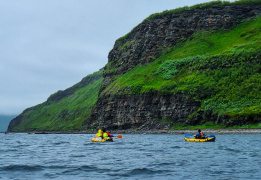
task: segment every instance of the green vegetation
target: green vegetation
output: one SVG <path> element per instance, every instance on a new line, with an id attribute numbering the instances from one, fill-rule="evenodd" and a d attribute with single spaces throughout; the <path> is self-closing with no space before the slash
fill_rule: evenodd
<path id="1" fill-rule="evenodd" d="M 192 10 L 196 9 L 203 8 L 211 6 L 222 5 L 228 5 L 233 4 L 228 1 L 210 1 L 212 2 L 208 2 L 194 5 L 195 6 L 186 6 L 170 10 L 166 10 L 162 12 L 158 13 L 155 13 L 146 18 L 143 22 L 146 21 L 157 18 L 159 16 L 161 16 L 169 14 L 175 14 L 180 13 L 187 10 Z"/>
<path id="2" fill-rule="evenodd" d="M 111 66 L 118 63 L 118 60 L 115 60 L 106 64 L 103 74 L 104 72 L 104 76 L 108 75 L 109 74 L 115 74 L 116 73 L 118 69 L 116 68 L 111 68 L 114 66 Z"/>
<path id="3" fill-rule="evenodd" d="M 175 123 L 171 129 L 217 129 L 224 128 L 226 125 L 217 125 L 217 122 L 211 122 L 207 119 L 202 120 L 203 125 L 191 126 L 187 126 L 192 119 L 197 119 L 203 112 L 209 112 L 218 117 L 226 117 L 231 125 L 234 121 L 251 119 L 254 125 L 233 126 L 229 128 L 261 128 L 261 124 L 255 123 L 261 115 L 261 23 L 261 17 L 256 19 L 246 20 L 232 30 L 202 31 L 193 34 L 190 38 L 181 40 L 174 46 L 167 49 L 153 62 L 145 66 L 138 66 L 121 76 L 117 75 L 119 60 L 117 59 L 107 64 L 104 71 L 100 71 L 86 77 L 82 81 L 63 91 L 59 91 L 49 97 L 47 101 L 34 107 L 28 109 L 18 116 L 16 120 L 10 123 L 12 131 L 59 131 L 82 130 L 87 127 L 84 124 L 91 114 L 91 110 L 95 105 L 98 99 L 98 94 L 103 81 L 102 72 L 105 76 L 110 75 L 110 81 L 113 82 L 101 92 L 100 98 L 106 95 L 125 94 L 131 95 L 135 94 L 156 93 L 164 95 L 172 95 L 185 94 L 187 99 L 192 99 L 200 103 L 201 107 L 195 112 L 189 115 L 187 122 L 183 123 Z M 234 2 L 224 1 L 214 1 L 189 7 L 184 7 L 153 14 L 144 20 L 143 22 L 149 21 L 164 15 L 178 13 L 199 8 L 205 8 L 211 6 L 225 6 L 251 4 L 261 3 L 261 0 L 239 0 Z M 128 47 L 136 42 L 127 39 L 136 27 L 132 31 L 117 40 L 119 44 L 119 51 L 124 54 Z M 169 119 L 157 120 L 162 123 L 174 123 Z"/>
<path id="4" fill-rule="evenodd" d="M 227 6 L 236 5 L 253 4 L 257 4 L 261 3 L 261 0 L 238 0 L 234 2 L 218 0 L 219 1 L 214 1 L 198 4 L 195 5 L 190 7 L 187 6 L 171 10 L 166 10 L 160 13 L 155 13 L 151 15 L 143 21 L 152 20 L 150 19 L 155 19 L 156 17 L 168 14 L 175 14 L 180 13 L 187 10 L 192 10 L 197 9 L 204 8 L 212 6 Z"/>
<path id="5" fill-rule="evenodd" d="M 216 114 L 223 116 L 229 116 L 232 120 L 241 117 L 250 117 L 255 120 L 261 113 L 261 65 L 260 61 L 261 57 L 261 18 L 244 22 L 232 30 L 227 31 L 205 32 L 198 32 L 184 42 L 166 50 L 157 60 L 146 66 L 139 66 L 124 74 L 106 88 L 100 95 L 113 94 L 139 94 L 155 92 L 163 94 L 172 94 L 181 93 L 186 94 L 187 98 L 201 102 L 202 106 L 200 107 L 199 111 L 211 110 Z M 246 1 L 239 1 L 242 3 Z"/>
<path id="6" fill-rule="evenodd" d="M 217 125 L 212 122 L 207 122 L 202 125 L 190 126 L 185 126 L 184 124 L 180 123 L 175 123 L 172 127 L 171 129 L 179 130 L 186 129 L 220 129 L 225 128 L 225 126 L 219 125 Z"/>
<path id="7" fill-rule="evenodd" d="M 40 131 L 47 130 L 51 131 L 80 130 L 84 129 L 83 122 L 88 119 L 91 113 L 92 108 L 95 104 L 97 102 L 99 89 L 103 81 L 103 77 L 96 80 L 90 81 L 90 83 L 84 86 L 79 88 L 69 96 L 65 96 L 57 101 L 46 102 L 26 110 L 19 116 L 23 118 L 23 121 L 12 129 L 14 131 Z M 96 76 L 100 76 L 103 71 L 100 71 L 95 73 L 84 78 L 83 80 L 87 80 Z M 55 97 L 59 92 L 50 97 L 49 99 L 55 99 Z"/>
<path id="8" fill-rule="evenodd" d="M 121 51 L 124 51 L 126 48 L 127 47 L 131 44 L 135 42 L 136 41 L 127 41 L 124 45 L 119 48 Z"/>
<path id="9" fill-rule="evenodd" d="M 228 1 L 216 0 L 218 1 L 214 1 L 198 4 L 197 4 L 193 6 L 187 6 L 170 10 L 166 10 L 162 12 L 158 13 L 155 13 L 151 15 L 145 19 L 144 19 L 142 23 L 146 21 L 148 21 L 164 15 L 181 13 L 182 12 L 189 10 L 199 9 L 200 8 L 204 8 L 212 6 L 231 6 L 236 5 L 253 4 L 260 4 L 261 2 L 261 0 L 239 0 L 232 2 Z M 135 27 L 128 33 L 122 37 L 121 37 L 117 40 L 122 40 L 128 38 L 132 31 L 134 31 L 135 28 L 141 24 L 141 23 Z"/>
<path id="10" fill-rule="evenodd" d="M 250 129 L 261 128 L 261 123 L 257 124 L 252 124 L 248 125 L 236 126 L 229 127 L 228 129 Z"/>
<path id="11" fill-rule="evenodd" d="M 230 127 L 226 127 L 225 125 L 218 125 L 212 122 L 207 122 L 202 125 L 190 126 L 188 126 L 183 123 L 176 123 L 170 128 L 173 129 L 177 130 L 188 129 L 225 129 L 223 128 L 230 129 L 252 129 L 261 128 L 261 123 L 257 124 L 253 124 L 247 125 L 238 126 L 238 125 Z"/>

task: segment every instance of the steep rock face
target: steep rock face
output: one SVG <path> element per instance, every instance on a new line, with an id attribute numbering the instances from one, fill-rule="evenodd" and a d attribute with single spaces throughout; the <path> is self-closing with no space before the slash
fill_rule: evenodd
<path id="1" fill-rule="evenodd" d="M 177 96 L 168 95 L 150 94 L 144 94 L 140 96 L 136 95 L 120 95 L 103 97 L 102 101 L 99 101 L 96 105 L 95 111 L 93 112 L 89 127 L 94 128 L 101 127 L 105 127 L 109 129 L 124 129 L 133 128 L 152 129 L 157 128 L 158 120 L 166 120 L 171 119 L 177 122 L 181 122 L 185 121 L 190 114 L 197 110 L 200 104 L 192 100 L 185 100 L 185 95 L 181 94 Z M 147 123 L 147 126 L 141 126 Z M 153 123 L 153 127 L 149 126 Z"/>
<path id="2" fill-rule="evenodd" d="M 261 4 L 256 5 L 244 5 L 222 6 L 212 6 L 199 9 L 187 10 L 180 13 L 160 15 L 150 20 L 146 20 L 135 28 L 128 34 L 124 37 L 117 40 L 108 57 L 109 58 L 107 66 L 105 67 L 103 84 L 100 90 L 100 93 L 119 76 L 129 71 L 139 65 L 145 65 L 153 61 L 164 51 L 168 48 L 173 46 L 180 41 L 189 37 L 194 33 L 200 30 L 206 31 L 210 30 L 227 29 L 232 29 L 246 18 L 255 18 L 261 14 Z M 188 119 L 189 115 L 197 110 L 200 104 L 194 101 L 185 99 L 184 95 L 174 96 L 165 96 L 158 94 L 147 94 L 143 95 L 122 95 L 99 97 L 96 107 L 93 109 L 91 118 L 87 120 L 88 127 L 94 128 L 101 127 L 125 129 L 129 128 L 138 127 L 142 128 L 145 124 L 150 128 L 154 128 L 157 126 L 148 126 L 156 123 L 158 119 L 169 119 L 173 122 L 184 122 Z"/>
<path id="3" fill-rule="evenodd" d="M 244 19 L 256 17 L 261 13 L 261 4 L 256 5 L 244 5 L 222 6 L 212 6 L 204 8 L 184 11 L 180 13 L 160 15 L 150 20 L 145 21 L 133 29 L 126 37 L 118 39 L 115 43 L 114 48 L 109 52 L 108 61 L 110 66 L 105 67 L 104 76 L 104 80 L 101 91 L 112 82 L 114 78 L 127 72 L 138 65 L 145 65 L 155 60 L 160 53 L 185 38 L 189 37 L 194 33 L 200 30 L 205 31 L 215 29 L 232 29 Z"/>

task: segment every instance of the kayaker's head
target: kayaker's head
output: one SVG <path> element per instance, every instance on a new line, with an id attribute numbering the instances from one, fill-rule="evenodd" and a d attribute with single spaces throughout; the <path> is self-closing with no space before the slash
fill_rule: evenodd
<path id="1" fill-rule="evenodd" d="M 106 132 L 106 129 L 104 127 L 103 132 Z"/>
<path id="2" fill-rule="evenodd" d="M 102 130 L 100 129 L 99 128 L 98 133 L 102 133 Z"/>
<path id="3" fill-rule="evenodd" d="M 198 129 L 198 133 L 202 132 L 200 131 L 202 130 Z"/>

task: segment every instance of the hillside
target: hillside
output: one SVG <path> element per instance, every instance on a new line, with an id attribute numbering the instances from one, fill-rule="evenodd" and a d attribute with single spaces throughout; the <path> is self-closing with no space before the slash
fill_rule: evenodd
<path id="1" fill-rule="evenodd" d="M 154 14 L 147 18 L 127 34 L 116 41 L 114 47 L 109 53 L 108 62 L 103 71 L 88 76 L 79 83 L 64 91 L 60 91 L 50 96 L 46 102 L 26 110 L 12 121 L 7 131 L 61 130 L 82 130 L 106 127 L 108 129 L 138 129 L 142 130 L 186 127 L 194 125 L 208 125 L 222 127 L 241 126 L 248 127 L 253 124 L 256 128 L 261 121 L 261 50 L 261 0 L 241 0 L 234 3 L 219 1 L 196 5 L 192 7 L 186 7 Z"/>
<path id="2" fill-rule="evenodd" d="M 101 85 L 103 80 L 102 75 L 102 71 L 99 71 L 90 75 L 89 75 L 82 79 L 82 81 L 67 89 L 63 91 L 59 91 L 48 98 L 46 102 L 30 108 L 26 109 L 25 111 L 10 122 L 8 129 L 9 132 L 18 131 L 20 132 L 25 131 L 60 131 L 79 130 L 83 129 L 83 125 L 85 120 L 90 116 L 91 110 L 93 106 L 97 101 L 99 89 Z"/>
<path id="3" fill-rule="evenodd" d="M 197 116 L 202 116 L 200 121 L 205 120 L 213 120 L 218 122 L 219 120 L 216 116 L 227 116 L 223 121 L 221 118 L 219 123 L 230 125 L 239 124 L 243 126 L 244 122 L 232 122 L 235 121 L 249 119 L 253 123 L 259 119 L 261 114 L 261 65 L 260 61 L 261 57 L 260 45 L 261 39 L 261 18 L 246 22 L 229 31 L 219 31 L 214 33 L 206 32 L 199 32 L 184 43 L 181 43 L 172 49 L 167 51 L 155 61 L 145 66 L 139 66 L 124 74 L 112 83 L 100 94 L 105 97 L 110 95 L 128 95 L 133 94 L 137 95 L 146 94 L 177 95 L 181 94 L 185 95 L 185 99 L 201 103 L 198 109 L 192 113 L 186 121 L 188 123 L 196 124 L 200 122 L 189 122 L 198 119 Z M 208 113 L 212 113 L 214 117 L 210 117 Z M 226 121 L 228 117 L 229 121 Z"/>
<path id="4" fill-rule="evenodd" d="M 146 19 L 125 36 L 117 40 L 113 49 L 109 55 L 109 62 L 104 69 L 104 80 L 96 107 L 93 111 L 90 121 L 90 127 L 96 127 L 100 125 L 113 129 L 137 128 L 144 129 L 186 126 L 202 124 L 217 124 L 223 126 L 228 126 L 252 124 L 257 124 L 261 122 L 260 99 L 260 27 L 261 1 L 243 1 L 232 3 L 218 1 L 192 7 L 188 7 L 156 14 Z"/>

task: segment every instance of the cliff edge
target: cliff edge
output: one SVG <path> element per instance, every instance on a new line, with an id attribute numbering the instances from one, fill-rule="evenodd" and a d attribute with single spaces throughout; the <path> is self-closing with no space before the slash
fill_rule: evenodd
<path id="1" fill-rule="evenodd" d="M 229 126 L 260 122 L 260 97 L 258 93 L 260 89 L 259 81 L 260 73 L 259 69 L 252 71 L 254 66 L 260 67 L 260 54 L 257 43 L 260 38 L 260 27 L 254 20 L 261 16 L 261 3 L 248 4 L 217 2 L 208 3 L 192 7 L 158 13 L 146 19 L 125 36 L 118 39 L 109 54 L 109 59 L 104 71 L 104 80 L 99 94 L 99 98 L 90 118 L 87 123 L 90 128 L 105 127 L 112 129 L 138 128 L 139 129 L 166 128 L 183 125 L 197 125 L 209 122 Z M 242 90 L 245 86 L 252 86 L 255 90 Z M 252 81 L 257 84 L 248 85 L 247 81 Z M 249 26 L 253 26 L 251 31 Z M 230 89 L 225 88 L 230 85 Z M 252 59 L 247 57 L 251 55 Z"/>

